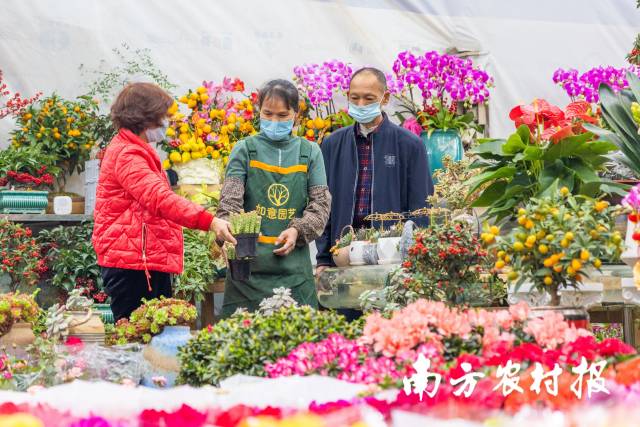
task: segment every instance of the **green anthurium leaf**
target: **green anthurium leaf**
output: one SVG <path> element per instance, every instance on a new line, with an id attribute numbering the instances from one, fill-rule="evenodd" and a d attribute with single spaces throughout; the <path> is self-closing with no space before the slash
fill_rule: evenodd
<path id="1" fill-rule="evenodd" d="M 591 139 L 591 134 L 587 133 L 580 135 L 566 138 L 559 142 L 550 146 L 543 157 L 545 161 L 551 162 L 561 158 L 570 156 L 584 144 Z"/>
<path id="2" fill-rule="evenodd" d="M 566 159 L 565 163 L 566 167 L 572 170 L 581 181 L 585 183 L 592 182 L 600 182 L 600 179 L 594 170 L 583 162 L 581 159 L 577 158 Z"/>
<path id="3" fill-rule="evenodd" d="M 533 146 L 528 146 L 523 152 L 516 155 L 513 160 L 514 162 L 523 161 L 531 161 L 542 160 L 543 156 L 544 156 L 544 152 L 541 148 Z"/>
<path id="4" fill-rule="evenodd" d="M 502 147 L 503 153 L 508 154 L 515 154 L 523 151 L 528 147 L 521 139 L 518 133 L 513 133 L 515 134 L 510 135 L 506 143 Z"/>
<path id="5" fill-rule="evenodd" d="M 503 152 L 502 147 L 507 141 L 500 139 L 495 139 L 493 140 L 486 140 L 470 150 L 471 153 L 476 154 L 488 154 L 497 155 L 501 156 Z"/>
<path id="6" fill-rule="evenodd" d="M 505 189 L 507 188 L 508 184 L 505 180 L 498 180 L 493 183 L 487 187 L 477 199 L 473 202 L 472 206 L 477 207 L 485 207 L 489 206 L 497 200 L 504 196 Z"/>
<path id="7" fill-rule="evenodd" d="M 628 70 L 626 75 L 630 90 L 635 98 L 635 102 L 640 102 L 640 78 L 634 73 Z"/>
<path id="8" fill-rule="evenodd" d="M 578 194 L 590 197 L 595 197 L 600 195 L 602 182 L 598 181 L 594 181 L 590 182 L 586 182 L 581 184 L 578 188 Z"/>
<path id="9" fill-rule="evenodd" d="M 496 180 L 498 179 L 512 177 L 516 171 L 516 168 L 511 166 L 504 166 L 494 170 L 488 171 L 480 174 L 476 176 L 469 180 L 469 184 L 470 192 L 474 192 L 482 185 L 490 181 Z"/>
<path id="10" fill-rule="evenodd" d="M 552 195 L 556 194 L 561 187 L 559 184 L 560 180 L 556 178 L 555 180 L 554 178 L 550 185 L 546 187 L 542 193 L 541 192 L 540 197 L 543 197 Z"/>
<path id="11" fill-rule="evenodd" d="M 521 141 L 526 144 L 529 144 L 530 142 L 531 133 L 529 128 L 525 125 L 520 125 L 522 126 L 519 126 L 516 132 L 520 137 Z"/>

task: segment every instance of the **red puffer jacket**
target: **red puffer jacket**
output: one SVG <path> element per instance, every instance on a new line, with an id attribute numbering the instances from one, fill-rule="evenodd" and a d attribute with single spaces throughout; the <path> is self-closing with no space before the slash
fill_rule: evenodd
<path id="1" fill-rule="evenodd" d="M 208 230 L 213 219 L 212 215 L 199 206 L 173 193 L 156 151 L 147 143 L 128 130 L 122 128 L 109 145 L 101 163 L 94 217 L 95 222 L 92 240 L 100 266 L 181 274 L 183 267 L 183 243 L 182 226 L 194 229 Z"/>

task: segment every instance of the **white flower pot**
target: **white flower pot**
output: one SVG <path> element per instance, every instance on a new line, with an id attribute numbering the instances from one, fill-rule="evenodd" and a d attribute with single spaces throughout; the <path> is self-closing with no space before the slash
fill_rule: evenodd
<path id="1" fill-rule="evenodd" d="M 401 256 L 399 248 L 399 244 L 401 239 L 400 237 L 388 237 L 386 238 L 379 238 L 377 246 L 378 264 L 397 264 L 401 262 Z"/>
<path id="2" fill-rule="evenodd" d="M 625 245 L 626 249 L 621 255 L 622 262 L 624 262 L 632 268 L 633 268 L 640 258 L 640 248 L 637 242 L 632 238 L 636 225 L 636 224 L 628 220 L 627 221 L 627 230 L 625 240 Z"/>
<path id="3" fill-rule="evenodd" d="M 355 266 L 370 265 L 374 265 L 378 263 L 378 258 L 376 249 L 376 245 L 368 241 L 355 241 L 351 243 L 349 250 L 349 257 L 350 265 Z"/>

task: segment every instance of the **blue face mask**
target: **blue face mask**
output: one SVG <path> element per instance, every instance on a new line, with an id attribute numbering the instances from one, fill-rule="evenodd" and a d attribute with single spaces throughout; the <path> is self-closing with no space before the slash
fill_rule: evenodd
<path id="1" fill-rule="evenodd" d="M 169 125 L 169 121 L 165 119 L 162 123 L 162 126 L 157 128 L 147 129 L 145 132 L 148 142 L 152 144 L 157 144 L 163 141 L 166 137 L 166 132 Z"/>
<path id="2" fill-rule="evenodd" d="M 359 106 L 349 102 L 348 114 L 355 120 L 359 123 L 365 124 L 370 123 L 376 119 L 377 117 L 381 115 L 381 105 L 379 101 L 374 103 L 362 106 Z"/>
<path id="3" fill-rule="evenodd" d="M 294 123 L 294 120 L 280 121 L 273 121 L 264 119 L 260 119 L 260 131 L 264 133 L 268 138 L 274 141 L 281 141 L 287 139 L 290 135 L 292 131 Z"/>

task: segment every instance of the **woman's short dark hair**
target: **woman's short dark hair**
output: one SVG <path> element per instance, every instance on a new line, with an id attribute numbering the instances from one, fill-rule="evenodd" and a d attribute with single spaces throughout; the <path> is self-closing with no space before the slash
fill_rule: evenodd
<path id="1" fill-rule="evenodd" d="M 281 79 L 277 79 L 267 82 L 259 91 L 259 97 L 258 101 L 260 108 L 266 100 L 272 98 L 277 98 L 283 101 L 287 107 L 297 112 L 299 111 L 299 95 L 297 89 L 294 84 L 287 80 Z"/>
<path id="2" fill-rule="evenodd" d="M 152 83 L 143 83 L 139 82 L 129 84 L 120 92 L 115 101 L 111 107 L 111 117 L 114 125 L 117 130 L 124 128 L 129 130 L 136 134 L 139 134 L 147 129 L 156 127 L 161 125 L 164 118 L 166 118 L 168 109 L 173 105 L 174 99 L 157 85 Z"/>

